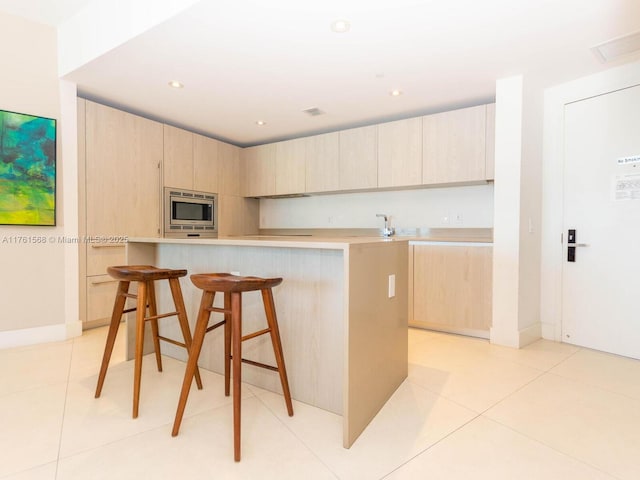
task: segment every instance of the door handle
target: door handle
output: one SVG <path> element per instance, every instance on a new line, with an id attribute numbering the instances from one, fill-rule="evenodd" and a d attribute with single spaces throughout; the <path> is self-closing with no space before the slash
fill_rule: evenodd
<path id="1" fill-rule="evenodd" d="M 588 247 L 590 244 L 582 243 L 576 243 L 577 237 L 575 229 L 568 229 L 567 244 L 568 244 L 567 251 L 567 262 L 575 262 L 576 260 L 575 255 L 576 247 Z"/>

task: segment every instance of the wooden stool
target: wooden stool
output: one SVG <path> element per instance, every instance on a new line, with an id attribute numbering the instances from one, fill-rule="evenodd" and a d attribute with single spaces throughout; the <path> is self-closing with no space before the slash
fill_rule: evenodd
<path id="1" fill-rule="evenodd" d="M 241 362 L 279 372 L 283 392 L 289 416 L 293 416 L 293 409 L 272 293 L 272 288 L 282 283 L 282 278 L 271 278 L 245 277 L 222 273 L 190 275 L 195 286 L 203 290 L 194 336 L 172 432 L 172 437 L 178 434 L 192 381 L 203 342 L 206 333 L 224 324 L 225 352 L 225 395 L 229 397 L 231 359 L 233 362 L 233 400 L 234 422 L 234 453 L 235 461 L 240 461 L 241 379 Z M 261 290 L 267 320 L 268 328 L 243 336 L 241 322 L 242 292 Z M 243 359 L 241 353 L 241 342 L 262 335 L 270 332 L 277 367 Z M 208 325 L 211 312 L 224 313 L 224 320 L 210 327 Z M 215 292 L 224 292 L 224 308 L 213 307 Z"/>
<path id="2" fill-rule="evenodd" d="M 152 331 L 156 360 L 158 371 L 162 372 L 162 364 L 159 339 L 185 348 L 190 352 L 192 340 L 189 327 L 179 279 L 187 275 L 187 270 L 181 270 L 163 269 L 146 265 L 140 265 L 108 267 L 107 271 L 111 277 L 119 280 L 118 288 L 96 389 L 95 398 L 100 396 L 122 315 L 136 310 L 136 337 L 133 404 L 133 418 L 137 418 L 138 414 L 145 322 L 150 320 Z M 176 311 L 159 315 L 157 311 L 154 281 L 168 279 Z M 184 343 L 179 342 L 159 335 L 158 319 L 177 315 L 184 339 Z M 129 309 L 124 309 L 127 297 L 137 299 L 137 306 Z M 137 295 L 128 293 L 129 287 L 131 281 L 137 282 Z M 200 390 L 202 386 L 199 370 L 196 365 L 195 372 L 197 386 Z M 148 307 L 150 316 L 145 316 Z"/>

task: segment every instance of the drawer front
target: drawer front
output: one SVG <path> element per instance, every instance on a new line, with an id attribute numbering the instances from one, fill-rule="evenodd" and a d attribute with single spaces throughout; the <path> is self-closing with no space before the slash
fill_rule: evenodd
<path id="1" fill-rule="evenodd" d="M 87 247 L 87 276 L 105 275 L 109 266 L 124 265 L 126 264 L 126 256 L 125 245 L 96 244 L 92 244 Z"/>
<path id="2" fill-rule="evenodd" d="M 113 279 L 108 275 L 100 275 L 98 276 L 87 277 L 86 281 L 87 303 L 87 313 L 86 320 L 91 322 L 110 319 L 112 312 L 118 285 L 118 281 Z"/>

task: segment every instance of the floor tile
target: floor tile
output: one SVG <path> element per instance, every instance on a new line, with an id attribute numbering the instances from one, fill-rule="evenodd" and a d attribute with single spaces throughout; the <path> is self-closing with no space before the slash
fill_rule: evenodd
<path id="1" fill-rule="evenodd" d="M 73 340 L 73 348 L 71 358 L 71 366 L 69 375 L 71 380 L 75 380 L 96 374 L 100 368 L 106 340 L 107 332 L 107 327 L 101 327 L 84 331 L 82 336 L 78 337 Z M 121 323 L 110 361 L 110 366 L 126 361 L 126 344 L 125 340 L 126 332 L 126 327 L 124 323 Z"/>
<path id="2" fill-rule="evenodd" d="M 422 350 L 413 354 L 409 360 L 409 381 L 454 401 L 477 412 L 482 412 L 540 375 L 543 371 L 518 363 L 490 355 L 491 346 L 482 340 L 470 339 L 472 340 L 437 341 L 426 344 Z"/>
<path id="3" fill-rule="evenodd" d="M 564 480 L 569 479 L 592 480 L 614 480 L 614 478 L 587 465 L 488 419 L 479 417 L 458 430 L 385 478 L 385 480 L 413 480 L 417 479 L 476 480 L 514 480 Z"/>
<path id="4" fill-rule="evenodd" d="M 1 478 L 4 480 L 55 480 L 56 476 L 57 466 L 57 462 L 52 462 L 44 465 L 23 471 L 22 472 L 4 477 Z"/>
<path id="5" fill-rule="evenodd" d="M 544 444 L 622 479 L 640 479 L 640 401 L 605 390 L 551 374 L 545 374 L 488 411 L 487 416 Z"/>
<path id="6" fill-rule="evenodd" d="M 0 390 L 0 397 L 12 393 L 67 381 L 72 349 L 72 342 L 63 342 L 12 349 L 0 350 Z"/>
<path id="7" fill-rule="evenodd" d="M 588 349 L 581 349 L 578 353 L 572 356 L 550 371 L 561 376 L 596 386 L 640 400 L 640 360 L 633 359 Z"/>
<path id="8" fill-rule="evenodd" d="M 296 402 L 294 406 L 295 415 L 288 418 L 282 396 L 268 392 L 259 393 L 258 397 L 281 419 L 288 428 L 343 480 L 378 479 L 446 436 L 475 417 L 475 413 L 409 382 L 404 382 L 349 450 L 342 447 L 342 417 Z"/>
<path id="9" fill-rule="evenodd" d="M 2 458 L 0 462 L 0 476 L 16 473 L 57 460 L 67 383 L 59 383 L 54 385 L 50 385 L 18 392 L 0 397 L 0 450 Z"/>
<path id="10" fill-rule="evenodd" d="M 170 426 L 149 431 L 61 460 L 58 469 L 58 480 L 84 480 L 153 478 L 158 479 L 226 479 L 256 479 L 265 480 L 274 479 L 337 480 L 333 474 L 254 397 L 242 401 L 242 462 L 233 462 L 232 406 L 228 405 L 193 416 L 185 419 L 183 431 L 176 437 L 170 437 Z"/>
<path id="11" fill-rule="evenodd" d="M 129 361 L 115 365 L 109 369 L 100 399 L 94 399 L 97 375 L 70 382 L 65 413 L 65 420 L 62 435 L 61 458 L 129 436 L 165 425 L 173 423 L 183 380 L 185 363 L 163 356 L 163 372 L 157 372 L 153 354 L 144 356 L 139 412 L 139 418 L 132 419 L 133 371 L 133 362 Z M 185 417 L 232 402 L 232 397 L 224 397 L 224 377 L 206 370 L 200 370 L 204 389 L 199 391 L 193 383 L 185 412 Z M 242 397 L 252 396 L 251 391 L 245 388 Z"/>

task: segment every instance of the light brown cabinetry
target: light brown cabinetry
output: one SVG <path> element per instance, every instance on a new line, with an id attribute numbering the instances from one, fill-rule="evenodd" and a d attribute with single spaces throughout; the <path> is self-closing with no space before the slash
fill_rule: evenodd
<path id="1" fill-rule="evenodd" d="M 78 103 L 78 134 L 80 186 L 79 191 L 79 227 L 81 238 L 92 237 L 92 242 L 82 242 L 79 249 L 81 280 L 80 292 L 81 304 L 81 314 L 87 327 L 107 323 L 117 283 L 106 275 L 106 266 L 125 263 L 125 245 L 120 239 L 130 236 L 145 237 L 160 237 L 160 166 L 163 156 L 163 125 L 116 109 L 80 99 Z M 99 241 L 94 241 L 99 237 L 104 237 Z"/>
<path id="2" fill-rule="evenodd" d="M 168 125 L 163 125 L 164 147 L 163 170 L 163 185 L 169 187 L 207 192 L 218 193 L 218 147 L 219 141 Z"/>
<path id="3" fill-rule="evenodd" d="M 418 185 L 422 184 L 422 150 L 423 146 L 422 131 L 422 119 L 418 117 L 378 125 L 378 187 L 382 188 Z"/>
<path id="4" fill-rule="evenodd" d="M 241 174 L 244 184 L 244 196 L 251 197 L 269 196 L 275 194 L 276 162 L 276 147 L 274 143 L 242 149 Z"/>
<path id="5" fill-rule="evenodd" d="M 410 246 L 410 261 L 412 269 L 410 291 L 410 325 L 451 332 L 488 338 L 492 315 L 492 248 L 490 244 L 478 246 L 435 244 L 418 244 Z"/>
<path id="6" fill-rule="evenodd" d="M 486 104 L 474 107 L 439 113 L 423 117 L 423 151 L 422 184 L 443 184 L 486 181 L 486 144 L 487 110 Z"/>
<path id="7" fill-rule="evenodd" d="M 160 230 L 160 185 L 159 170 L 163 155 L 163 137 L 162 124 L 102 105 L 86 101 L 86 228 L 89 235 L 114 235 L 148 237 L 158 237 Z"/>
<path id="8" fill-rule="evenodd" d="M 193 168 L 193 133 L 168 125 L 163 125 L 163 141 L 164 145 L 163 172 L 163 185 L 176 188 L 193 190 L 194 169 Z"/>
<path id="9" fill-rule="evenodd" d="M 275 168 L 275 195 L 294 194 L 305 192 L 306 174 L 306 151 L 307 141 L 305 138 L 297 139 L 279 142 L 275 144 L 276 167 Z"/>
<path id="10" fill-rule="evenodd" d="M 493 180 L 495 172 L 494 168 L 495 164 L 495 103 L 486 105 L 486 140 L 485 163 L 485 176 L 486 180 Z"/>
<path id="11" fill-rule="evenodd" d="M 221 143 L 214 139 L 193 133 L 193 190 L 205 192 L 219 193 L 220 168 L 219 163 L 219 144 Z"/>
<path id="12" fill-rule="evenodd" d="M 377 125 L 339 131 L 339 190 L 372 189 L 378 187 L 378 168 Z"/>
<path id="13" fill-rule="evenodd" d="M 305 138 L 306 144 L 306 187 L 305 191 L 309 193 L 335 191 L 340 189 L 339 178 L 339 133 L 335 132 Z"/>

